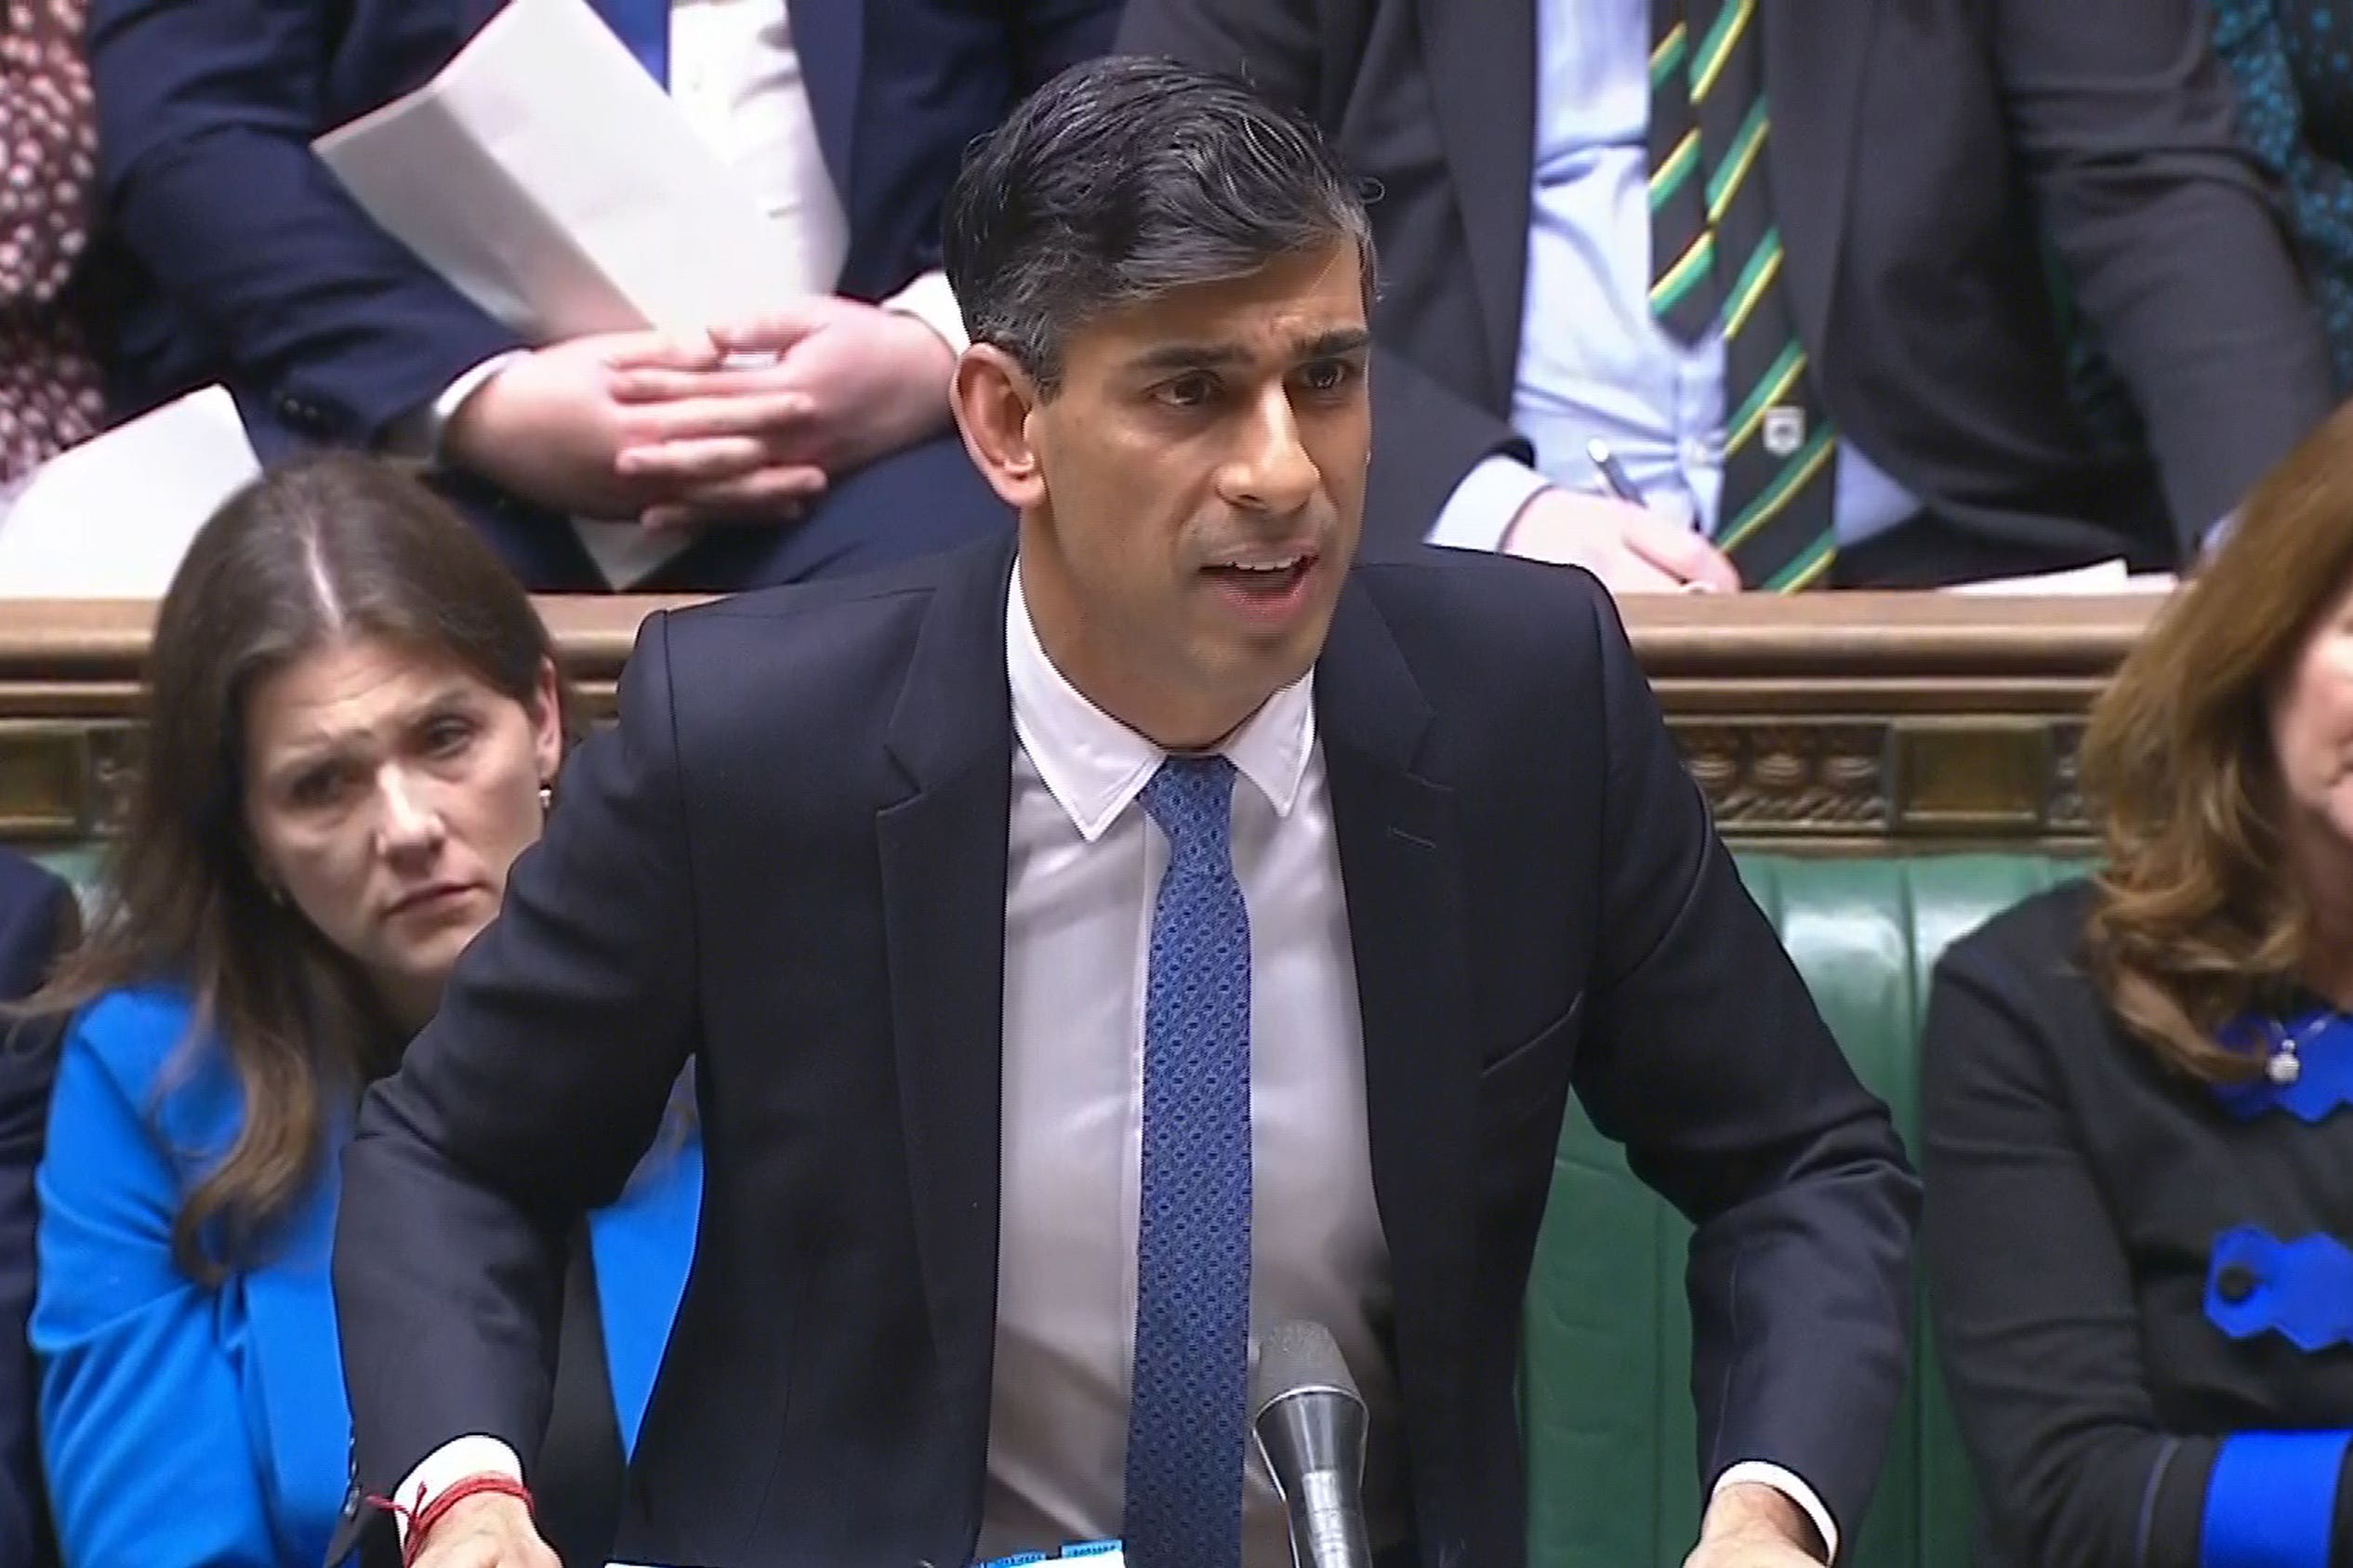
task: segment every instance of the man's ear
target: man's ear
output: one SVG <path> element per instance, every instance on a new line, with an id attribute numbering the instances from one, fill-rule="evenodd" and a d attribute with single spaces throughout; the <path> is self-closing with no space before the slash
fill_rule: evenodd
<path id="1" fill-rule="evenodd" d="M 996 494 L 1017 511 L 1035 507 L 1045 498 L 1044 481 L 1030 436 L 1028 416 L 1039 399 L 1034 381 L 1011 356 L 993 344 L 973 344 L 959 357 L 951 385 L 951 406 L 967 451 Z"/>

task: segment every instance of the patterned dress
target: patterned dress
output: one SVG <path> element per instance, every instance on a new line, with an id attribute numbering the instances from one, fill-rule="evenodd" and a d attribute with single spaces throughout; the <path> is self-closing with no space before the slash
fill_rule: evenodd
<path id="1" fill-rule="evenodd" d="M 2340 393 L 2353 391 L 2353 0 L 2210 0 L 2215 16 L 2214 46 L 2236 77 L 2241 100 L 2241 131 L 2254 150 L 2283 180 L 2292 201 L 2294 218 L 2330 334 Z"/>
<path id="2" fill-rule="evenodd" d="M 90 197 L 96 165 L 96 135 L 89 79 L 81 46 L 86 0 L 0 0 L 0 495 L 46 457 L 96 431 L 102 415 L 99 377 L 73 310 L 72 289 L 88 242 Z"/>

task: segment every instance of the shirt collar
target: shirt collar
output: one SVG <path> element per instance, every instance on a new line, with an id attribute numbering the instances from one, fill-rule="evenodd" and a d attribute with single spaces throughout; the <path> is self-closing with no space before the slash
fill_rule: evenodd
<path id="1" fill-rule="evenodd" d="M 1077 690 L 1046 655 L 1027 610 L 1018 559 L 1011 578 L 1006 618 L 1007 665 L 1016 736 L 1048 789 L 1089 843 L 1098 838 L 1147 785 L 1167 754 L 1161 747 L 1098 708 Z M 1298 797 L 1315 740 L 1311 672 L 1275 693 L 1218 748 L 1272 805 L 1278 817 L 1288 817 Z"/>

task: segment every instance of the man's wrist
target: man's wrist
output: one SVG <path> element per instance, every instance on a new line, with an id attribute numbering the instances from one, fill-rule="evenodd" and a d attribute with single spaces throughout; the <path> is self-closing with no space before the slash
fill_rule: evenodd
<path id="1" fill-rule="evenodd" d="M 404 1560 L 413 1561 L 430 1539 L 446 1529 L 453 1520 L 464 1527 L 504 1518 L 509 1523 L 536 1534 L 533 1498 L 519 1480 L 496 1472 L 466 1477 L 446 1489 L 410 1522 L 403 1550 Z"/>
<path id="2" fill-rule="evenodd" d="M 460 1482 L 475 1477 L 493 1474 L 520 1483 L 522 1478 L 522 1463 L 512 1448 L 497 1439 L 477 1435 L 456 1439 L 432 1453 L 405 1477 L 393 1496 L 394 1516 L 404 1543 L 412 1522 Z"/>
<path id="3" fill-rule="evenodd" d="M 1544 475 L 1507 455 L 1483 458 L 1455 486 L 1424 538 L 1430 545 L 1492 552 L 1505 549 L 1520 520 L 1535 498 L 1552 488 Z"/>
<path id="4" fill-rule="evenodd" d="M 388 431 L 379 450 L 389 456 L 442 468 L 450 465 L 449 428 L 459 414 L 489 382 L 502 371 L 529 353 L 528 349 L 517 349 L 493 356 L 458 376 L 432 402 L 403 416 Z"/>
<path id="5" fill-rule="evenodd" d="M 1790 1495 L 1776 1486 L 1757 1481 L 1737 1481 L 1719 1486 L 1710 1500 L 1699 1532 L 1702 1542 L 1769 1535 L 1791 1545 L 1817 1561 L 1828 1561 L 1829 1548 L 1814 1520 Z"/>
<path id="6" fill-rule="evenodd" d="M 897 293 L 880 302 L 883 310 L 923 323 L 945 347 L 952 362 L 969 344 L 958 303 L 944 272 L 936 269 L 919 275 Z"/>

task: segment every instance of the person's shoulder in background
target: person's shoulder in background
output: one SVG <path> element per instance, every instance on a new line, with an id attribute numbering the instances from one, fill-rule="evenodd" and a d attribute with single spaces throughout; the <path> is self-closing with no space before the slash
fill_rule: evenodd
<path id="1" fill-rule="evenodd" d="M 37 1567 L 55 1561 L 42 1488 L 33 1420 L 33 1369 L 24 1333 L 34 1279 L 33 1176 L 42 1152 L 47 1099 L 55 1073 L 59 1029 L 47 1022 L 11 1026 L 0 1019 L 0 1562 Z M 0 1001 L 20 1000 L 40 985 L 52 961 L 73 941 L 80 924 L 73 896 L 68 885 L 14 851 L 0 849 Z"/>
<path id="2" fill-rule="evenodd" d="M 2095 906 L 2096 889 L 2088 876 L 2068 879 L 2022 899 L 1955 940 L 1940 957 L 1945 966 L 1964 968 L 1980 974 L 2005 971 L 2023 976 L 2082 978 L 2081 965 L 2084 935 Z"/>

